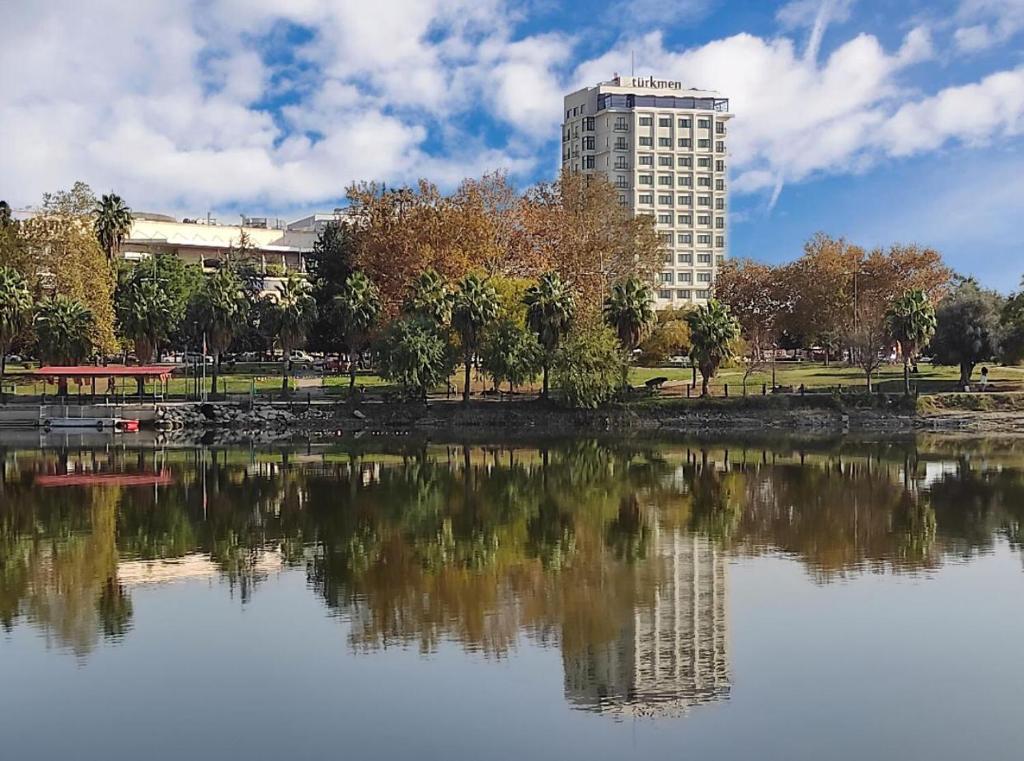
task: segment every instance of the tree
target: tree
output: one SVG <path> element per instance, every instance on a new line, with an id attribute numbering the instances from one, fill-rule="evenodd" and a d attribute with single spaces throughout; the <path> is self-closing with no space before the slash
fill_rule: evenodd
<path id="1" fill-rule="evenodd" d="M 6 360 L 14 342 L 30 326 L 33 302 L 30 290 L 21 274 L 12 268 L 0 266 L 0 394 L 2 392 L 6 369 Z"/>
<path id="2" fill-rule="evenodd" d="M 214 355 L 214 362 L 211 380 L 211 393 L 216 394 L 221 355 L 225 351 L 240 328 L 241 319 L 245 312 L 247 304 L 242 289 L 242 283 L 230 269 L 224 268 L 207 276 L 202 288 L 196 296 L 190 309 L 198 332 L 204 337 L 203 343 Z"/>
<path id="3" fill-rule="evenodd" d="M 632 352 L 650 332 L 655 322 L 655 316 L 653 308 L 653 293 L 649 284 L 634 275 L 614 284 L 604 303 L 603 313 L 606 324 L 614 329 L 629 360 L 632 356 Z"/>
<path id="4" fill-rule="evenodd" d="M 335 299 L 341 293 L 348 278 L 353 273 L 356 247 L 355 238 L 351 226 L 346 222 L 331 221 L 319 232 L 313 244 L 312 253 L 306 257 L 307 275 L 312 286 L 311 293 L 316 303 L 316 319 L 309 331 L 308 344 L 313 350 L 338 353 L 344 350 L 344 333 L 341 318 Z"/>
<path id="5" fill-rule="evenodd" d="M 874 373 L 885 361 L 883 353 L 891 347 L 892 339 L 887 326 L 885 303 L 865 297 L 856 313 L 854 322 L 845 332 L 845 340 L 850 350 L 850 362 L 860 368 L 865 373 L 867 393 L 873 392 L 872 378 Z"/>
<path id="6" fill-rule="evenodd" d="M 622 381 L 628 370 L 617 336 L 611 328 L 593 319 L 575 323 L 556 353 L 552 366 L 552 383 L 561 393 L 562 402 L 573 408 L 594 409 L 614 398 L 622 387 Z"/>
<path id="7" fill-rule="evenodd" d="M 174 326 L 175 303 L 161 283 L 144 270 L 135 269 L 116 293 L 116 312 L 119 332 L 122 337 L 133 343 L 139 363 L 148 363 L 166 340 Z"/>
<path id="8" fill-rule="evenodd" d="M 690 328 L 692 345 L 690 353 L 691 359 L 702 375 L 702 397 L 707 395 L 709 382 L 723 362 L 733 355 L 733 345 L 740 333 L 739 324 L 731 314 L 728 307 L 715 299 L 710 299 L 706 304 L 698 306 L 687 315 L 687 321 Z"/>
<path id="9" fill-rule="evenodd" d="M 536 335 L 542 351 L 541 362 L 543 376 L 542 396 L 547 398 L 549 394 L 549 373 L 551 362 L 564 337 L 571 328 L 576 310 L 575 298 L 570 288 L 564 283 L 556 272 L 543 273 L 536 284 L 527 289 L 523 300 L 527 310 L 526 315 L 527 325 Z"/>
<path id="10" fill-rule="evenodd" d="M 54 365 L 78 365 L 91 355 L 94 349 L 95 320 L 90 310 L 85 305 L 59 295 L 43 302 L 37 309 L 35 320 L 35 328 L 38 352 L 44 363 Z M 59 391 L 61 395 L 67 395 L 67 378 L 61 378 L 59 382 Z"/>
<path id="11" fill-rule="evenodd" d="M 793 307 L 793 298 L 783 277 L 784 269 L 748 260 L 727 262 L 715 281 L 715 297 L 728 307 L 730 312 L 737 320 L 747 351 L 743 380 L 744 393 L 750 375 L 763 366 L 765 353 L 770 349 L 773 357 L 778 344 L 779 327 Z"/>
<path id="12" fill-rule="evenodd" d="M 691 344 L 690 329 L 685 317 L 690 309 L 684 307 L 676 310 L 668 309 L 657 312 L 657 323 L 649 335 L 639 346 L 640 351 L 639 362 L 646 366 L 661 366 L 672 357 L 688 355 Z"/>
<path id="13" fill-rule="evenodd" d="M 446 328 L 450 323 L 455 296 L 445 280 L 433 269 L 427 269 L 416 276 L 409 288 L 408 295 L 403 305 L 403 312 L 409 315 L 419 315 L 431 321 L 440 328 Z"/>
<path id="14" fill-rule="evenodd" d="M 1017 364 L 1024 358 L 1024 290 L 1022 290 L 1008 297 L 1001 313 L 1000 320 L 1002 334 L 1001 349 L 1001 360 L 1008 364 Z M 1022 280 L 1022 289 L 1024 288 L 1024 280 Z"/>
<path id="15" fill-rule="evenodd" d="M 542 358 L 542 349 L 535 335 L 513 320 L 506 318 L 486 330 L 480 348 L 480 364 L 482 369 L 494 382 L 496 390 L 504 382 L 508 383 L 510 393 L 516 387 L 533 380 L 541 368 Z"/>
<path id="16" fill-rule="evenodd" d="M 102 196 L 98 203 L 93 211 L 95 217 L 93 225 L 98 242 L 106 254 L 109 263 L 113 263 L 120 253 L 123 242 L 131 230 L 132 216 L 130 208 L 126 206 L 122 198 L 114 193 L 110 193 Z"/>
<path id="17" fill-rule="evenodd" d="M 464 368 L 464 381 L 463 400 L 468 403 L 470 396 L 470 379 L 472 360 L 479 347 L 482 331 L 498 317 L 499 305 L 497 293 L 491 285 L 474 274 L 469 274 L 460 281 L 455 296 L 452 313 L 452 326 L 460 337 L 463 354 Z"/>
<path id="18" fill-rule="evenodd" d="M 386 379 L 399 384 L 408 392 L 425 402 L 430 389 L 444 382 L 449 378 L 453 368 L 448 343 L 436 325 L 422 316 L 405 316 L 392 322 L 382 337 L 379 346 L 381 376 Z"/>
<path id="19" fill-rule="evenodd" d="M 288 394 L 290 387 L 291 351 L 304 343 L 309 329 L 315 319 L 316 311 L 316 304 L 309 292 L 309 286 L 306 280 L 294 273 L 289 273 L 286 279 L 279 286 L 279 291 L 274 306 L 274 328 L 283 356 L 282 394 Z"/>
<path id="20" fill-rule="evenodd" d="M 32 265 L 30 253 L 21 234 L 19 221 L 13 218 L 11 208 L 6 201 L 0 200 L 0 267 L 6 267 L 11 268 L 18 272 L 32 284 L 34 284 L 36 273 Z"/>
<path id="21" fill-rule="evenodd" d="M 889 335 L 899 343 L 904 365 L 904 388 L 906 396 L 910 394 L 910 365 L 922 347 L 926 345 L 936 331 L 936 317 L 934 308 L 923 290 L 917 289 L 907 292 L 893 303 L 886 314 L 886 322 Z"/>
<path id="22" fill-rule="evenodd" d="M 973 279 L 966 279 L 961 281 L 952 293 L 940 302 L 936 311 L 936 330 L 931 345 L 933 360 L 936 364 L 960 366 L 960 387 L 968 387 L 974 368 L 978 363 L 990 360 L 997 354 L 999 347 L 999 319 L 1003 306 L 1001 297 L 997 293 L 981 289 Z"/>
<path id="23" fill-rule="evenodd" d="M 369 340 L 372 329 L 378 320 L 382 310 L 380 293 L 375 284 L 362 272 L 356 271 L 349 276 L 342 291 L 336 298 L 336 302 L 341 320 L 345 344 L 349 353 L 350 365 L 350 391 L 355 389 L 357 366 L 357 359 L 361 361 L 362 353 Z"/>

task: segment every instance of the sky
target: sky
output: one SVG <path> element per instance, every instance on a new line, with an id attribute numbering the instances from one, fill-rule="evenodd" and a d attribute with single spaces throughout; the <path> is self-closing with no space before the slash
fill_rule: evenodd
<path id="1" fill-rule="evenodd" d="M 502 168 L 521 187 L 554 178 L 559 162 L 563 94 L 629 71 L 633 55 L 637 74 L 679 80 L 686 86 L 717 90 L 730 99 L 730 255 L 778 263 L 799 256 L 803 242 L 819 230 L 871 247 L 903 242 L 937 247 L 954 268 L 1004 292 L 1016 288 L 1024 271 L 1024 236 L 1017 224 L 1024 212 L 1024 0 L 578 0 L 378 0 L 0 0 L 0 72 L 0 195 L 18 209 L 37 205 L 42 194 L 84 179 L 98 192 L 118 192 L 133 209 L 237 221 L 240 214 L 292 217 L 341 205 L 347 185 L 363 179 L 398 185 L 425 177 L 450 190 L 463 178 Z"/>

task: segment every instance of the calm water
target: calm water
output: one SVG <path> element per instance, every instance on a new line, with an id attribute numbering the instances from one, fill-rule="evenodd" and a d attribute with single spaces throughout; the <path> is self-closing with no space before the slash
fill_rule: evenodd
<path id="1" fill-rule="evenodd" d="M 574 442 L 540 448 L 367 443 L 299 451 L 126 448 L 0 450 L 0 759 L 562 759 L 681 758 L 692 759 L 1017 759 L 1024 748 L 1024 581 L 1021 522 L 1024 517 L 1024 443 L 970 443 L 920 439 L 914 442 L 837 442 L 802 446 Z"/>

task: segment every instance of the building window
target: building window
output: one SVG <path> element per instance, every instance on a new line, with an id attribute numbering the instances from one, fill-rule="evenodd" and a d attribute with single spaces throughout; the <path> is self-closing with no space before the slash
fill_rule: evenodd
<path id="1" fill-rule="evenodd" d="M 616 157 L 614 168 L 621 170 L 625 170 L 629 168 L 628 160 L 624 157 Z"/>
<path id="2" fill-rule="evenodd" d="M 666 186 L 671 187 L 673 184 L 673 179 L 672 175 L 659 175 L 658 180 L 659 186 Z"/>
<path id="3" fill-rule="evenodd" d="M 711 234 L 698 234 L 697 241 L 699 245 L 711 245 Z"/>
<path id="4" fill-rule="evenodd" d="M 678 299 L 691 299 L 691 291 L 688 289 L 678 289 L 676 292 Z"/>
<path id="5" fill-rule="evenodd" d="M 658 147 L 671 148 L 672 144 L 671 138 L 667 137 L 658 137 Z"/>
<path id="6" fill-rule="evenodd" d="M 687 128 L 691 127 L 691 121 L 689 117 L 678 118 L 678 128 Z"/>
<path id="7" fill-rule="evenodd" d="M 628 144 L 626 138 L 622 137 L 617 137 L 614 146 L 615 150 L 628 150 Z"/>
<path id="8" fill-rule="evenodd" d="M 705 129 L 710 129 L 711 125 L 710 119 L 702 118 L 698 120 L 698 128 Z"/>
<path id="9" fill-rule="evenodd" d="M 722 255 L 717 255 L 716 254 L 715 259 L 716 266 L 721 267 L 724 263 L 724 256 Z"/>
<path id="10" fill-rule="evenodd" d="M 629 127 L 628 122 L 626 117 L 617 117 L 614 126 L 614 131 L 628 131 Z"/>
<path id="11" fill-rule="evenodd" d="M 686 272 L 678 272 L 677 275 L 677 282 L 682 283 L 692 283 L 692 273 Z"/>
<path id="12" fill-rule="evenodd" d="M 711 159 L 708 157 L 698 157 L 698 167 L 703 168 L 710 168 L 711 164 Z"/>
<path id="13" fill-rule="evenodd" d="M 677 225 L 686 225 L 688 226 L 692 224 L 692 216 L 689 214 L 681 214 L 677 216 Z"/>
<path id="14" fill-rule="evenodd" d="M 715 248 L 724 248 L 725 242 L 724 236 L 715 236 Z"/>
<path id="15" fill-rule="evenodd" d="M 720 153 L 725 152 L 725 145 L 724 141 L 716 141 L 715 146 L 715 151 Z"/>
<path id="16" fill-rule="evenodd" d="M 689 245 L 692 244 L 692 233 L 679 233 L 677 236 L 677 240 L 679 244 Z"/>
<path id="17" fill-rule="evenodd" d="M 622 207 L 627 207 L 628 203 L 627 196 L 623 194 L 619 194 L 618 199 L 619 205 Z"/>
<path id="18" fill-rule="evenodd" d="M 583 130 L 586 131 L 592 132 L 596 129 L 594 117 L 587 117 L 583 119 L 582 124 Z"/>
<path id="19" fill-rule="evenodd" d="M 689 194 L 682 194 L 677 197 L 677 204 L 685 206 L 692 206 L 692 196 Z"/>
<path id="20" fill-rule="evenodd" d="M 670 214 L 658 214 L 657 219 L 658 224 L 672 225 L 673 216 Z"/>
<path id="21" fill-rule="evenodd" d="M 691 140 L 688 138 L 679 138 L 677 142 L 678 142 L 678 147 L 683 148 L 691 148 Z"/>
<path id="22" fill-rule="evenodd" d="M 673 262 L 673 256 L 671 252 L 666 252 L 663 257 L 663 263 L 670 266 Z"/>
<path id="23" fill-rule="evenodd" d="M 698 176 L 698 187 L 703 187 L 710 188 L 712 183 L 711 182 L 711 178 L 707 176 Z"/>
<path id="24" fill-rule="evenodd" d="M 653 176 L 649 174 L 639 174 L 638 177 L 638 185 L 653 185 Z"/>
<path id="25" fill-rule="evenodd" d="M 662 289 L 658 291 L 658 298 L 663 300 L 667 300 L 671 298 L 671 291 L 666 289 Z"/>
<path id="26" fill-rule="evenodd" d="M 673 163 L 673 159 L 671 155 L 663 155 L 658 157 L 658 165 L 662 167 L 672 167 Z"/>
<path id="27" fill-rule="evenodd" d="M 711 222 L 710 216 L 704 215 L 698 215 L 697 220 L 698 225 L 704 225 L 709 226 Z"/>
<path id="28" fill-rule="evenodd" d="M 710 295 L 710 289 L 698 289 L 696 292 L 696 298 L 701 299 L 708 299 Z"/>
<path id="29" fill-rule="evenodd" d="M 711 264 L 712 259 L 712 255 L 709 253 L 698 253 L 697 258 L 698 264 Z"/>
<path id="30" fill-rule="evenodd" d="M 697 276 L 697 281 L 700 283 L 710 283 L 712 279 L 710 272 L 699 272 Z"/>
<path id="31" fill-rule="evenodd" d="M 668 194 L 662 194 L 658 196 L 658 205 L 672 205 L 672 195 Z"/>
<path id="32" fill-rule="evenodd" d="M 677 178 L 677 184 L 682 187 L 692 187 L 692 176 L 688 175 L 679 175 Z"/>
<path id="33" fill-rule="evenodd" d="M 653 194 L 639 194 L 639 198 L 638 203 L 648 205 L 653 205 Z"/>
<path id="34" fill-rule="evenodd" d="M 715 229 L 725 229 L 725 221 L 724 217 L 718 217 L 715 221 Z"/>
<path id="35" fill-rule="evenodd" d="M 718 172 L 725 172 L 725 162 L 722 160 L 715 160 L 715 170 Z"/>
<path id="36" fill-rule="evenodd" d="M 615 181 L 615 187 L 621 189 L 628 189 L 629 187 L 628 180 L 625 176 L 617 175 Z"/>
<path id="37" fill-rule="evenodd" d="M 703 149 L 709 149 L 711 140 L 706 139 L 698 139 L 698 148 Z"/>
<path id="38" fill-rule="evenodd" d="M 659 127 L 667 128 L 671 127 L 671 117 L 659 117 L 658 124 L 659 122 Z"/>
<path id="39" fill-rule="evenodd" d="M 692 254 L 688 253 L 680 253 L 677 258 L 679 264 L 692 264 Z"/>
<path id="40" fill-rule="evenodd" d="M 669 272 L 664 272 L 660 273 L 661 283 L 673 283 L 673 273 Z"/>
<path id="41" fill-rule="evenodd" d="M 724 122 L 717 122 L 715 126 L 715 130 L 717 134 L 725 134 L 725 126 Z"/>
<path id="42" fill-rule="evenodd" d="M 653 122 L 652 117 L 648 116 L 640 116 L 639 119 L 639 126 L 652 126 Z"/>
<path id="43" fill-rule="evenodd" d="M 697 206 L 702 206 L 711 207 L 711 196 L 705 195 L 698 195 Z"/>
<path id="44" fill-rule="evenodd" d="M 584 156 L 582 160 L 584 169 L 594 169 L 595 167 L 596 158 L 593 156 Z"/>
<path id="45" fill-rule="evenodd" d="M 692 168 L 692 157 L 686 156 L 684 157 L 678 157 L 677 164 L 678 167 L 688 168 Z"/>
<path id="46" fill-rule="evenodd" d="M 651 137 L 646 137 L 642 136 L 637 139 L 640 146 L 651 147 L 653 146 L 653 142 Z"/>
<path id="47" fill-rule="evenodd" d="M 582 146 L 584 150 L 595 150 L 595 136 L 585 136 L 582 140 Z"/>
<path id="48" fill-rule="evenodd" d="M 715 189 L 718 191 L 724 191 L 724 180 L 718 178 L 715 182 Z"/>
<path id="49" fill-rule="evenodd" d="M 723 210 L 725 207 L 725 198 L 715 198 L 715 208 L 718 210 Z"/>
<path id="50" fill-rule="evenodd" d="M 653 166 L 653 156 L 648 154 L 646 155 L 639 155 L 638 160 L 639 165 L 644 166 Z"/>
<path id="51" fill-rule="evenodd" d="M 662 244 L 668 246 L 672 244 L 672 233 L 659 233 L 659 239 Z"/>

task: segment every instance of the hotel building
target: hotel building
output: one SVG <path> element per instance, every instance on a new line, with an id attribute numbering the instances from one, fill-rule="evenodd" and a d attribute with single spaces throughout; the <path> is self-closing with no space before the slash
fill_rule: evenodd
<path id="1" fill-rule="evenodd" d="M 620 202 L 637 214 L 652 215 L 664 249 L 663 265 L 655 286 L 657 309 L 703 302 L 710 296 L 716 273 L 727 251 L 727 122 L 731 117 L 728 100 L 716 92 L 682 88 L 681 82 L 642 77 L 618 77 L 572 93 L 564 97 L 564 120 L 562 128 L 562 167 L 577 171 L 605 174 L 618 190 Z"/>

